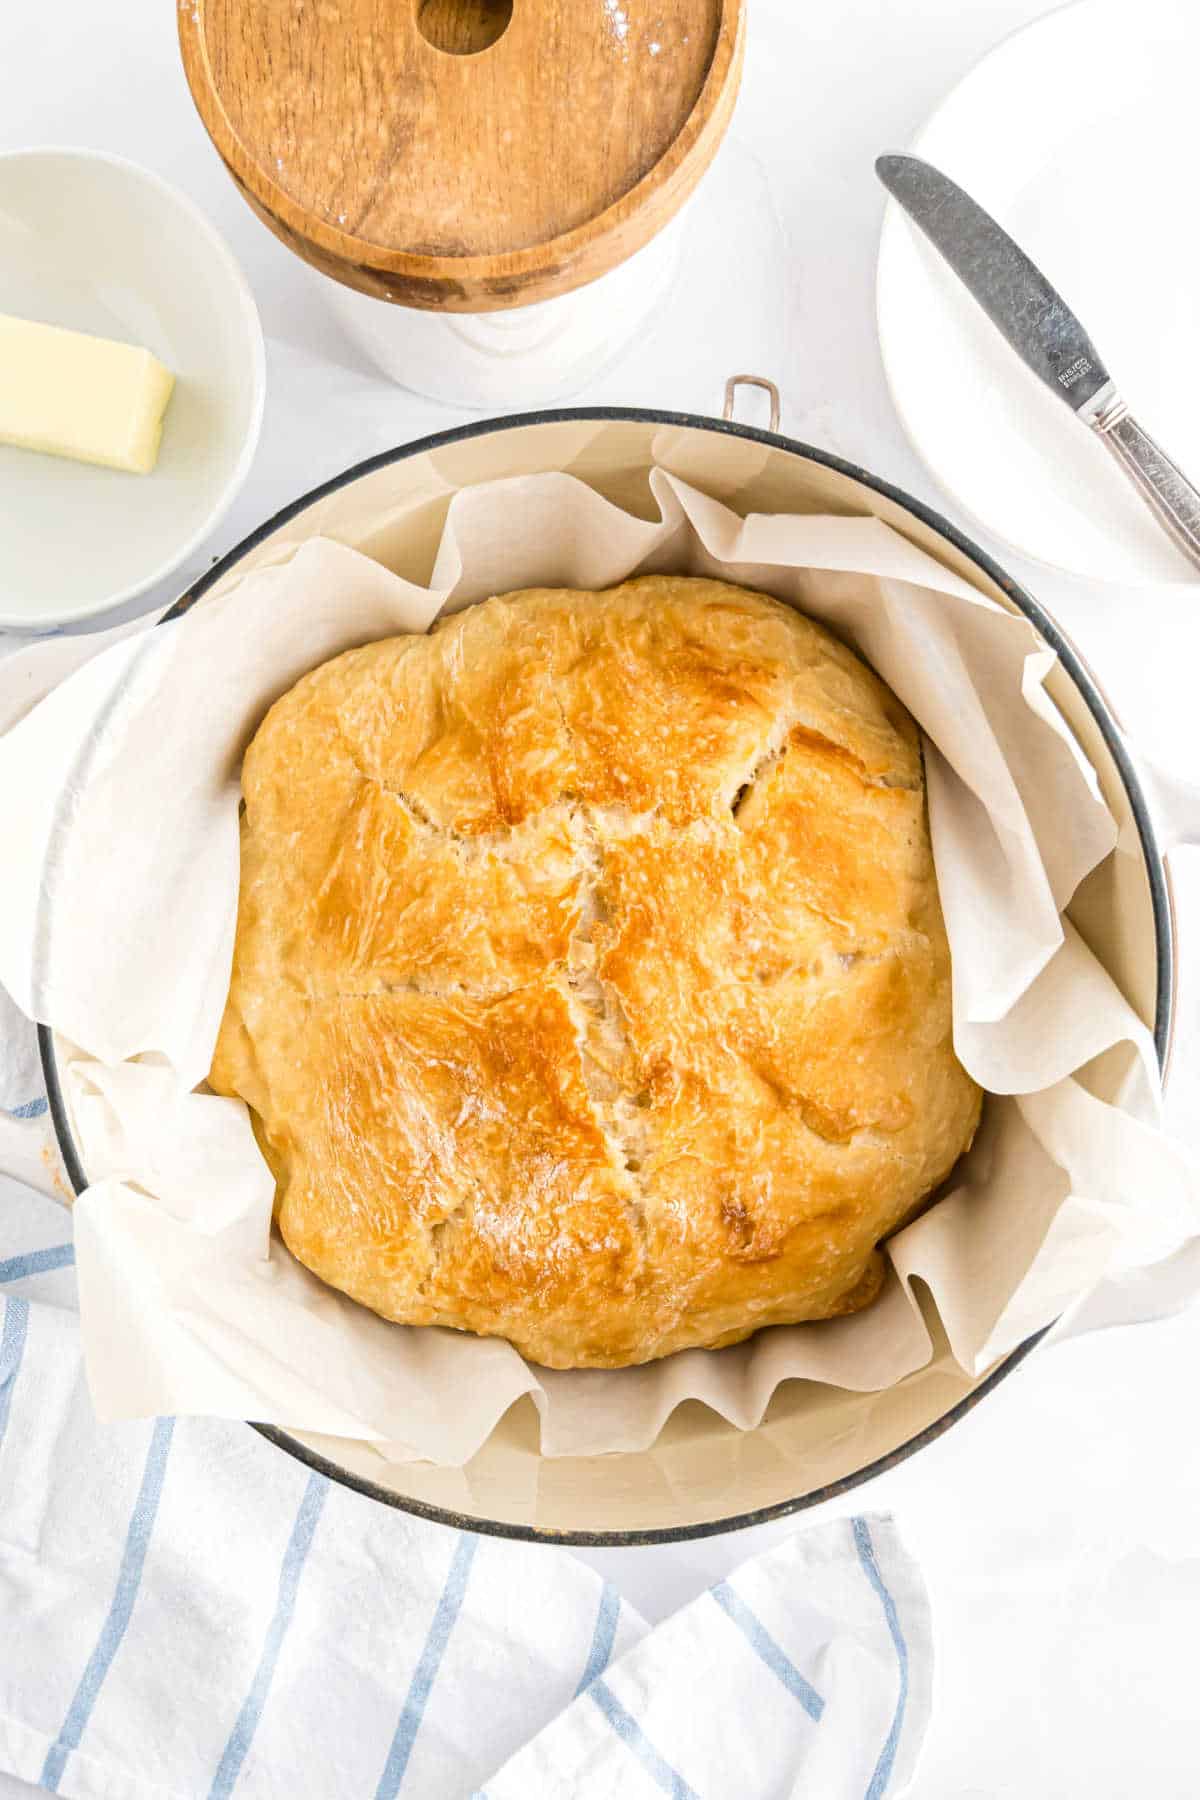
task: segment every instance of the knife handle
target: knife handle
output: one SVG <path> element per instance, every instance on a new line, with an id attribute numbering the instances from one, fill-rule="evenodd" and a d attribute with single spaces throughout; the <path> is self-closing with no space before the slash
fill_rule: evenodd
<path id="1" fill-rule="evenodd" d="M 1097 431 L 1181 551 L 1195 564 L 1200 567 L 1200 494 L 1170 457 L 1126 410 L 1123 403 L 1114 396 L 1093 421 Z"/>

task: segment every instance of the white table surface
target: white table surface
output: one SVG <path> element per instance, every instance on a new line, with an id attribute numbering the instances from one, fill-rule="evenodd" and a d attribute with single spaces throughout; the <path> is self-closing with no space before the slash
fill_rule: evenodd
<path id="1" fill-rule="evenodd" d="M 1171 1797 L 1200 1793 L 1196 1648 L 1200 1601 L 1200 1427 L 1190 1375 L 1200 1364 L 1200 1310 L 1189 1316 L 1067 1343 L 1038 1354 L 942 1440 L 856 1494 L 852 1504 L 894 1510 L 928 1571 L 940 1637 L 940 1705 L 914 1792 L 922 1800 Z M 874 330 L 874 263 L 883 200 L 871 167 L 879 150 L 904 147 L 941 94 L 998 38 L 1048 9 L 1044 0 L 843 0 L 829 7 L 788 0 L 752 0 L 745 83 L 730 137 L 694 206 L 672 310 L 582 400 L 717 411 L 726 374 L 747 369 L 773 376 L 784 393 L 783 431 L 851 457 L 937 505 L 945 504 L 902 436 L 885 388 Z M 386 385 L 341 335 L 316 278 L 260 226 L 237 196 L 196 120 L 177 59 L 173 8 L 140 0 L 58 0 L 54 6 L 0 6 L 0 147 L 78 143 L 122 152 L 172 179 L 206 209 L 240 258 L 262 308 L 272 372 L 263 442 L 244 495 L 202 556 L 149 601 L 160 604 L 279 505 L 368 452 L 459 422 L 464 416 Z M 1079 641 L 1141 748 L 1180 768 L 1196 765 L 1194 669 L 1200 646 L 1200 587 L 1127 596 L 1054 578 L 989 544 Z M 787 1522 L 687 1546 L 588 1555 L 649 1616 L 656 1619 L 795 1526 Z M 1200 856 L 1179 856 L 1175 876 L 1185 939 L 1179 1045 L 1170 1096 L 1174 1127 L 1200 1142 Z M 0 1799 L 33 1791 L 0 1777 Z"/>

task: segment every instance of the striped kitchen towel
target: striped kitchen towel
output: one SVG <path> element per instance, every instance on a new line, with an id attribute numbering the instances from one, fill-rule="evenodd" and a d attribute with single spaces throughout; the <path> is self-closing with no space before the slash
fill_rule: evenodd
<path id="1" fill-rule="evenodd" d="M 927 1596 L 888 1518 L 844 1518 L 791 1538 L 653 1629 L 585 1564 L 564 1551 L 464 1534 L 386 1508 L 309 1472 L 242 1425 L 187 1419 L 97 1425 L 82 1377 L 66 1214 L 45 1199 L 3 1183 L 0 1247 L 0 1768 L 54 1792 L 90 1800 L 359 1796 L 369 1800 L 642 1800 L 743 1800 L 801 1794 L 832 1800 L 899 1795 L 908 1783 L 928 1720 L 932 1658 Z"/>

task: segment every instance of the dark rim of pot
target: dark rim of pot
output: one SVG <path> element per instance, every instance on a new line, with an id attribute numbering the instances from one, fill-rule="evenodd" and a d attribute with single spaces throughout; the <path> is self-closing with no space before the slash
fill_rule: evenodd
<path id="1" fill-rule="evenodd" d="M 739 438 L 780 450 L 840 473 L 896 503 L 943 537 L 993 580 L 1052 648 L 1080 692 L 1120 773 L 1134 816 L 1151 892 L 1157 959 L 1154 1041 L 1160 1068 L 1165 1070 L 1171 1031 L 1175 977 L 1170 897 L 1162 857 L 1147 801 L 1113 715 L 1076 650 L 1034 598 L 966 535 L 927 504 L 843 458 L 784 436 L 736 423 L 677 412 L 617 407 L 584 407 L 545 410 L 471 423 L 366 458 L 282 508 L 215 563 L 162 615 L 161 624 L 182 615 L 259 543 L 319 499 L 374 471 L 456 442 L 549 423 L 630 422 L 691 429 Z M 692 1525 L 624 1531 L 560 1531 L 475 1517 L 396 1494 L 329 1461 L 277 1426 L 249 1422 L 264 1438 L 319 1473 L 378 1502 L 453 1528 L 505 1538 L 581 1547 L 627 1547 L 687 1541 L 751 1527 L 829 1502 L 892 1468 L 949 1430 L 1025 1360 L 1051 1326 L 1026 1337 L 981 1383 L 942 1416 L 889 1453 L 853 1473 L 810 1492 L 758 1509 Z M 53 1125 L 68 1177 L 77 1196 L 89 1185 L 69 1125 L 50 1028 L 38 1025 L 39 1045 Z"/>

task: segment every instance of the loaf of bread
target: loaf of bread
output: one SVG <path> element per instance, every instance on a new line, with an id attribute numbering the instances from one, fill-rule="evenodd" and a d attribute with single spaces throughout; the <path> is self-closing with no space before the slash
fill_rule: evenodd
<path id="1" fill-rule="evenodd" d="M 391 1320 L 504 1337 L 532 1361 L 555 1368 L 629 1366 L 690 1347 L 730 1345 L 765 1326 L 848 1314 L 873 1300 L 883 1277 L 878 1246 L 945 1177 L 974 1134 L 981 1097 L 952 1050 L 950 961 L 930 850 L 919 734 L 892 692 L 830 633 L 779 602 L 717 581 L 654 576 L 599 593 L 535 590 L 492 599 L 443 620 L 430 632 L 355 648 L 307 675 L 268 712 L 244 759 L 240 900 L 231 988 L 210 1078 L 217 1092 L 244 1097 L 277 1184 L 277 1225 L 290 1251 L 320 1278 Z"/>

